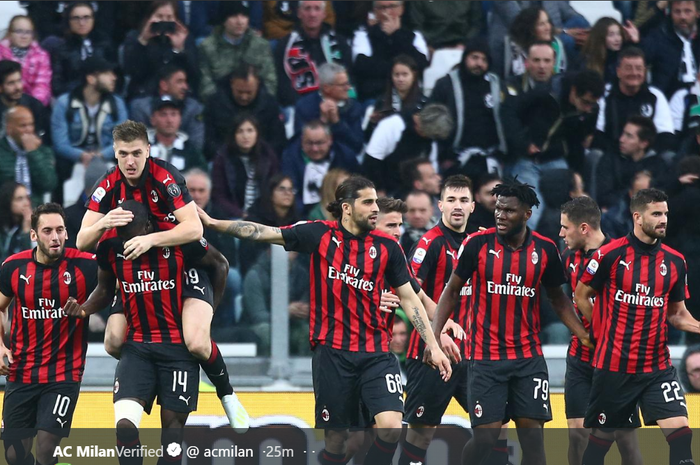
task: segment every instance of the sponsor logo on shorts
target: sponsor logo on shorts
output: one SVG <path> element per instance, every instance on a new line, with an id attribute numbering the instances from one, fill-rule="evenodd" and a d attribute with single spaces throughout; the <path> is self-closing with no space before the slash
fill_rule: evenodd
<path id="1" fill-rule="evenodd" d="M 600 413 L 598 416 L 598 422 L 602 425 L 604 425 L 606 423 L 607 419 L 607 417 L 605 413 Z"/>
<path id="2" fill-rule="evenodd" d="M 113 390 L 114 394 L 117 394 L 119 390 L 120 387 L 118 379 L 116 379 L 114 385 Z"/>
<path id="3" fill-rule="evenodd" d="M 419 406 L 416 412 L 416 416 L 419 418 L 422 417 L 425 411 L 425 410 L 424 406 Z"/>
<path id="4" fill-rule="evenodd" d="M 330 419 L 330 415 L 329 411 L 325 408 L 324 408 L 321 413 L 321 417 L 324 422 L 328 422 Z"/>
<path id="5" fill-rule="evenodd" d="M 474 409 L 474 413 L 477 418 L 481 418 L 483 414 L 483 409 L 481 405 L 477 403 Z"/>

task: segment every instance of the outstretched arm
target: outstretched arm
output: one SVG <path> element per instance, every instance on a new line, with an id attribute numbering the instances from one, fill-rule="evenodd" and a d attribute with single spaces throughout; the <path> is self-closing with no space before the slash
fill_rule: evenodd
<path id="1" fill-rule="evenodd" d="M 89 210 L 85 214 L 82 221 L 80 230 L 77 234 L 76 239 L 76 245 L 79 250 L 84 251 L 90 251 L 94 249 L 105 231 L 128 224 L 133 218 L 133 212 L 126 211 L 119 207 L 105 214 Z"/>
<path id="2" fill-rule="evenodd" d="M 667 311 L 668 313 L 667 320 L 676 328 L 683 331 L 695 333 L 700 333 L 700 322 L 693 317 L 687 309 L 684 301 L 677 302 L 669 302 Z"/>
<path id="3" fill-rule="evenodd" d="M 209 249 L 204 257 L 201 258 L 197 264 L 201 268 L 205 269 L 211 279 L 214 293 L 214 297 L 213 308 L 216 309 L 221 301 L 226 289 L 226 283 L 229 270 L 229 264 L 226 258 L 215 248 L 209 243 Z"/>
<path id="4" fill-rule="evenodd" d="M 115 292 L 116 278 L 112 272 L 100 268 L 98 271 L 98 284 L 96 288 L 85 303 L 80 305 L 74 297 L 70 297 L 64 307 L 64 311 L 70 316 L 75 316 L 84 318 L 101 310 L 111 304 Z"/>
<path id="5" fill-rule="evenodd" d="M 212 229 L 218 232 L 231 235 L 237 238 L 280 245 L 284 245 L 284 240 L 280 228 L 267 226 L 252 222 L 244 221 L 234 221 L 213 219 L 205 212 L 202 209 L 198 208 L 199 217 L 206 228 Z"/>
<path id="6" fill-rule="evenodd" d="M 549 287 L 546 289 L 548 297 L 556 314 L 572 333 L 579 338 L 584 345 L 593 349 L 588 333 L 576 314 L 570 299 L 564 292 L 561 286 L 556 287 Z"/>

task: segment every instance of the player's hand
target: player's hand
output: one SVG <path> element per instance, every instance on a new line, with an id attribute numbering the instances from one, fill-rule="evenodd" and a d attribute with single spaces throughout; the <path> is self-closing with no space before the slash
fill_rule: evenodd
<path id="1" fill-rule="evenodd" d="M 124 255 L 126 260 L 134 260 L 150 250 L 153 247 L 152 240 L 149 234 L 144 236 L 137 236 L 131 239 L 124 244 Z"/>
<path id="2" fill-rule="evenodd" d="M 440 343 L 444 352 L 454 364 L 461 362 L 461 355 L 458 347 L 449 335 L 444 333 L 441 334 Z"/>
<path id="3" fill-rule="evenodd" d="M 213 219 L 202 209 L 198 206 L 197 207 L 197 211 L 200 219 L 204 227 L 209 228 L 213 223 Z"/>
<path id="4" fill-rule="evenodd" d="M 12 354 L 9 348 L 3 345 L 0 349 L 0 375 L 5 376 L 9 375 L 10 371 L 9 367 L 13 362 Z M 7 357 L 7 364 L 5 361 L 5 357 Z"/>
<path id="5" fill-rule="evenodd" d="M 388 313 L 392 313 L 400 305 L 400 298 L 396 295 L 388 291 L 382 293 L 380 303 L 380 310 Z"/>
<path id="6" fill-rule="evenodd" d="M 591 340 L 589 335 L 587 334 L 583 336 L 579 336 L 579 339 L 584 346 L 590 349 L 595 349 L 595 346 Z"/>
<path id="7" fill-rule="evenodd" d="M 133 220 L 134 216 L 132 212 L 123 210 L 121 207 L 119 207 L 107 213 L 100 221 L 102 222 L 101 229 L 108 230 L 117 227 L 125 226 Z"/>
<path id="8" fill-rule="evenodd" d="M 453 337 L 460 340 L 464 340 L 466 338 L 466 334 L 464 330 L 460 325 L 453 321 L 454 320 L 449 319 L 443 328 L 442 333 L 444 334 L 450 332 L 452 333 Z M 444 345 L 443 348 L 444 350 Z"/>
<path id="9" fill-rule="evenodd" d="M 440 349 L 436 347 L 437 350 L 430 350 L 427 346 L 424 355 L 424 362 L 434 368 L 439 370 L 442 379 L 446 382 L 450 379 L 452 372 L 450 361 Z"/>
<path id="10" fill-rule="evenodd" d="M 87 317 L 84 311 L 81 306 L 74 297 L 69 297 L 66 303 L 63 307 L 64 312 L 69 316 L 83 318 Z"/>

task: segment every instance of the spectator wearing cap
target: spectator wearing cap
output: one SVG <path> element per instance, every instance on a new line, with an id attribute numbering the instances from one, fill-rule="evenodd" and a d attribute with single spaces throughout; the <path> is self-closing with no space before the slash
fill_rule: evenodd
<path id="1" fill-rule="evenodd" d="M 180 171 L 184 171 L 194 168 L 207 169 L 206 161 L 201 151 L 190 142 L 187 134 L 180 131 L 182 116 L 181 102 L 175 100 L 167 94 L 156 99 L 152 106 L 153 110 L 150 123 L 152 128 L 148 130 L 149 141 L 151 145 L 150 156 L 167 161 Z"/>
<path id="2" fill-rule="evenodd" d="M 114 127 L 127 119 L 128 115 L 124 101 L 114 93 L 117 78 L 114 72 L 114 65 L 98 57 L 92 57 L 84 62 L 83 84 L 72 91 L 62 95 L 57 99 L 52 112 L 51 123 L 55 151 L 58 160 L 57 166 L 60 183 L 71 177 L 74 162 L 79 161 L 87 166 L 94 157 L 110 160 L 114 156 L 112 131 Z"/>
<path id="3" fill-rule="evenodd" d="M 490 56 L 488 44 L 485 39 L 478 38 L 467 42 L 460 64 L 447 75 L 437 81 L 429 102 L 444 104 L 448 108 L 455 123 L 454 129 L 446 140 L 440 143 L 440 151 L 444 158 L 458 160 L 460 164 L 460 171 L 474 179 L 498 167 L 498 163 L 492 155 L 506 152 L 504 131 L 500 119 L 500 110 L 503 96 L 502 87 L 498 77 L 490 71 Z"/>
<path id="4" fill-rule="evenodd" d="M 275 99 L 261 83 L 260 75 L 256 67 L 242 62 L 233 71 L 218 87 L 217 91 L 207 102 L 204 118 L 206 133 L 205 155 L 208 160 L 212 159 L 220 148 L 231 135 L 232 127 L 231 123 L 239 114 L 246 113 L 252 114 L 259 121 L 264 123 L 260 128 L 262 137 L 272 148 L 275 153 L 281 153 L 286 147 L 287 139 L 280 109 Z"/>
<path id="5" fill-rule="evenodd" d="M 203 100 L 216 93 L 216 83 L 230 74 L 237 64 L 243 62 L 256 66 L 267 90 L 274 95 L 277 89 L 277 77 L 269 42 L 257 35 L 250 27 L 250 2 L 245 1 L 219 2 L 218 18 L 221 22 L 205 40 L 200 44 L 199 51 L 201 77 L 200 96 Z"/>
<path id="6" fill-rule="evenodd" d="M 300 97 L 319 89 L 319 77 L 318 70 L 322 64 L 329 62 L 342 64 L 347 70 L 351 71 L 352 61 L 352 52 L 345 38 L 338 34 L 325 20 L 327 16 L 327 2 L 319 1 L 304 1 L 299 3 L 297 10 L 298 24 L 287 37 L 280 40 L 275 49 L 274 56 L 278 79 L 277 99 L 282 107 L 292 107 Z"/>
<path id="7" fill-rule="evenodd" d="M 81 84 L 80 77 L 82 73 L 83 62 L 90 57 L 96 57 L 116 64 L 116 52 L 110 40 L 100 32 L 100 28 L 96 28 L 95 13 L 93 6 L 90 2 L 77 2 L 70 5 L 64 12 L 64 21 L 67 26 L 64 38 L 48 50 L 51 56 L 53 74 L 52 79 L 53 96 L 58 96 L 70 91 L 77 87 Z"/>
<path id="8" fill-rule="evenodd" d="M 20 64 L 14 61 L 8 60 L 0 60 L 0 121 L 5 121 L 5 115 L 8 110 L 17 106 L 22 106 L 28 108 L 33 113 L 36 132 L 42 139 L 45 144 L 50 144 L 51 140 L 50 135 L 50 115 L 49 111 L 39 100 L 24 92 L 24 84 L 22 76 L 22 68 Z M 3 137 L 5 133 L 4 123 L 0 123 L 0 137 Z"/>
<path id="9" fill-rule="evenodd" d="M 131 120 L 150 125 L 153 110 L 152 106 L 153 102 L 164 96 L 168 96 L 173 100 L 179 102 L 181 110 L 181 131 L 187 134 L 190 142 L 199 150 L 203 150 L 205 131 L 203 117 L 204 107 L 199 101 L 189 94 L 188 76 L 186 70 L 174 64 L 161 67 L 158 73 L 158 83 L 156 92 L 152 95 L 148 95 L 132 100 L 130 104 L 129 115 Z"/>
<path id="10" fill-rule="evenodd" d="M 299 99 L 295 107 L 295 133 L 299 134 L 306 123 L 315 120 L 319 120 L 330 127 L 334 140 L 343 144 L 359 154 L 362 149 L 364 141 L 362 126 L 364 112 L 361 105 L 349 96 L 351 86 L 348 73 L 343 66 L 335 63 L 324 63 L 319 70 L 319 78 L 320 88 L 318 92 L 314 92 Z"/>
<path id="11" fill-rule="evenodd" d="M 87 210 L 86 202 L 90 197 L 95 188 L 95 185 L 100 178 L 104 176 L 109 167 L 101 158 L 94 158 L 86 168 L 84 176 L 84 189 L 75 204 L 65 208 L 66 226 L 68 237 L 66 241 L 66 247 L 76 248 L 76 238 L 81 226 L 83 216 Z"/>
<path id="12" fill-rule="evenodd" d="M 420 73 L 429 65 L 429 53 L 426 41 L 421 32 L 411 30 L 402 23 L 402 17 L 404 13 L 404 2 L 396 0 L 373 2 L 373 12 L 377 19 L 377 24 L 365 28 L 361 28 L 356 31 L 352 42 L 353 72 L 357 80 L 358 96 L 360 101 L 375 99 L 383 92 L 388 78 L 391 72 L 393 59 L 400 55 L 410 56 L 416 63 Z"/>

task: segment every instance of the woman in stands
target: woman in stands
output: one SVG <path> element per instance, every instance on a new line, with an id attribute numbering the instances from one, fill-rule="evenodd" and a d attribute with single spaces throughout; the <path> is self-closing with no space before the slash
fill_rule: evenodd
<path id="1" fill-rule="evenodd" d="M 626 44 L 637 44 L 640 40 L 639 30 L 629 20 L 624 26 L 614 19 L 609 17 L 603 17 L 596 22 L 592 28 L 587 42 L 583 46 L 581 55 L 582 67 L 598 72 L 603 76 L 606 83 L 612 83 L 616 78 L 616 69 L 618 53 Z"/>
<path id="2" fill-rule="evenodd" d="M 0 262 L 4 261 L 7 257 L 14 254 L 31 248 L 30 232 L 31 224 L 32 206 L 27 188 L 22 184 L 12 181 L 6 181 L 0 188 Z"/>
<path id="3" fill-rule="evenodd" d="M 554 27 L 546 11 L 540 7 L 530 7 L 521 11 L 512 23 L 509 32 L 509 36 L 505 42 L 505 78 L 525 74 L 525 61 L 527 51 L 532 44 L 539 41 L 551 42 L 555 52 L 555 73 L 562 73 L 566 71 L 567 65 L 567 58 L 563 43 L 555 34 Z"/>

